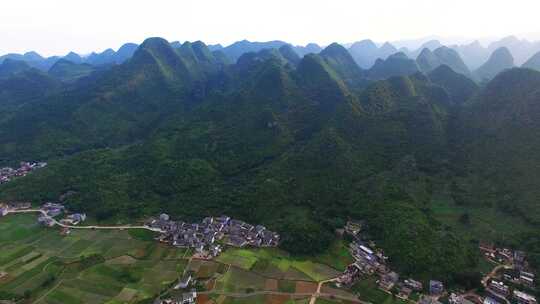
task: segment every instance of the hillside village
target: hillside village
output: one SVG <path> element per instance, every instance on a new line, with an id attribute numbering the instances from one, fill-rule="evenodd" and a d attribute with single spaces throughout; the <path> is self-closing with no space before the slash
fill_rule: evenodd
<path id="1" fill-rule="evenodd" d="M 233 219 L 227 216 L 213 217 L 206 217 L 201 222 L 191 223 L 170 220 L 169 215 L 163 214 L 157 219 L 149 219 L 146 224 L 149 227 L 160 229 L 162 232 L 157 239 L 161 242 L 169 244 L 177 247 L 194 248 L 198 257 L 209 259 L 218 256 L 222 249 L 222 245 L 228 245 L 234 247 L 243 247 L 247 246 L 256 247 L 278 247 L 280 235 L 276 233 L 268 230 L 263 225 L 252 225 L 239 220 Z"/>
<path id="2" fill-rule="evenodd" d="M 35 170 L 43 168 L 47 166 L 47 162 L 21 162 L 19 168 L 14 168 L 8 167 L 0 168 L 0 184 L 7 183 L 18 177 L 23 177 Z"/>
<path id="3" fill-rule="evenodd" d="M 181 248 L 195 248 L 195 257 L 203 259 L 212 259 L 220 254 L 224 246 L 239 247 L 275 247 L 279 245 L 280 236 L 261 225 L 254 225 L 226 216 L 204 218 L 201 222 L 191 223 L 171 220 L 169 215 L 163 213 L 157 218 L 151 218 L 146 221 L 143 226 L 118 226 L 118 229 L 145 229 L 160 233 L 155 239 L 162 243 Z M 31 203 L 22 203 L 0 204 L 0 217 L 13 213 L 26 212 L 33 212 L 40 213 L 37 220 L 40 225 L 47 227 L 60 226 L 62 235 L 70 235 L 70 229 L 77 228 L 78 224 L 86 221 L 86 213 L 72 213 L 60 202 L 46 202 L 38 209 L 32 209 Z M 101 226 L 90 226 L 95 230 Z M 62 219 L 57 220 L 61 215 L 63 215 Z"/>
<path id="4" fill-rule="evenodd" d="M 506 248 L 495 248 L 492 244 L 481 242 L 479 248 L 484 255 L 484 258 L 496 265 L 493 271 L 485 276 L 481 283 L 485 288 L 485 292 L 478 294 L 472 291 L 459 293 L 446 291 L 444 283 L 436 279 L 431 279 L 428 286 L 424 286 L 421 282 L 411 278 L 402 279 L 398 273 L 391 270 L 387 263 L 387 258 L 381 249 L 377 248 L 374 242 L 365 240 L 362 231 L 364 223 L 360 221 L 349 221 L 343 231 L 353 238 L 349 246 L 350 252 L 355 261 L 337 278 L 336 283 L 337 287 L 349 287 L 359 280 L 371 276 L 377 276 L 378 288 L 386 292 L 390 293 L 403 300 L 411 300 L 411 295 L 416 293 L 419 299 L 416 303 L 423 304 L 437 304 L 441 303 L 460 304 L 500 304 L 507 303 L 530 304 L 537 304 L 536 297 L 522 290 L 535 291 L 535 276 L 527 261 L 525 252 Z"/>

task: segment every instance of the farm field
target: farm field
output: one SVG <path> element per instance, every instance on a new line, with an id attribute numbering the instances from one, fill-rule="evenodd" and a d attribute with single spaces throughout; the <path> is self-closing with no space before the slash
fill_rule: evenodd
<path id="1" fill-rule="evenodd" d="M 359 294 L 361 299 L 372 303 L 389 304 L 404 304 L 409 303 L 397 298 L 383 291 L 378 288 L 374 278 L 370 278 L 368 279 L 362 280 L 355 284 L 352 288 L 354 292 Z"/>
<path id="2" fill-rule="evenodd" d="M 162 246 L 154 241 L 144 240 L 134 237 L 125 231 L 74 230 L 67 236 L 61 236 L 57 228 L 46 229 L 37 225 L 36 215 L 11 215 L 0 219 L 0 272 L 8 273 L 0 281 L 0 298 L 24 297 L 27 303 L 55 304 L 60 303 L 136 303 L 151 299 L 167 286 L 178 278 L 187 264 L 187 260 L 183 258 L 184 250 Z"/>
<path id="3" fill-rule="evenodd" d="M 157 243 L 147 232 L 136 230 L 125 231 L 117 230 L 72 230 L 68 236 L 61 236 L 58 228 L 45 228 L 38 225 L 35 214 L 18 214 L 0 218 L 0 273 L 4 274 L 0 279 L 0 299 L 16 299 L 21 303 L 57 304 L 100 303 L 114 304 L 125 303 L 151 303 L 156 296 L 167 289 L 186 271 L 191 272 L 197 281 L 197 290 L 207 292 L 201 296 L 197 303 L 307 303 L 310 299 L 294 295 L 314 292 L 318 281 L 336 277 L 350 258 L 347 254 L 346 247 L 341 241 L 326 254 L 311 258 L 296 258 L 276 248 L 250 249 L 228 248 L 214 261 L 190 259 L 193 250 L 174 248 Z M 256 294 L 267 291 L 278 293 L 270 295 Z M 238 293 L 244 296 L 233 296 Z"/>

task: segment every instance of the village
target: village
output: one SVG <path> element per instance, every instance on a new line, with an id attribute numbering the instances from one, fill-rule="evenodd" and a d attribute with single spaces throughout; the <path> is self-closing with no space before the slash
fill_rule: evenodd
<path id="1" fill-rule="evenodd" d="M 47 166 L 47 163 L 43 162 L 21 162 L 20 167 L 16 169 L 9 167 L 0 168 L 0 184 L 8 183 L 17 177 L 24 177 L 29 173 L 35 170 L 43 168 Z"/>
<path id="2" fill-rule="evenodd" d="M 492 272 L 486 275 L 481 282 L 485 290 L 481 295 L 471 291 L 459 293 L 446 291 L 444 283 L 435 279 L 429 280 L 427 287 L 420 281 L 410 278 L 402 279 L 399 274 L 388 268 L 387 259 L 382 250 L 377 248 L 373 241 L 364 241 L 362 231 L 364 223 L 360 221 L 349 221 L 342 231 L 353 238 L 349 250 L 355 261 L 335 280 L 337 287 L 351 287 L 356 281 L 369 276 L 378 276 L 378 288 L 385 292 L 393 294 L 398 298 L 421 304 L 437 304 L 441 303 L 460 304 L 500 304 L 507 303 L 530 304 L 537 304 L 536 298 L 522 290 L 534 290 L 535 277 L 526 260 L 526 253 L 522 251 L 516 251 L 506 248 L 495 248 L 492 244 L 480 243 L 479 250 L 484 254 L 484 258 L 496 265 Z M 413 293 L 417 293 L 418 301 L 410 301 Z"/>
<path id="3" fill-rule="evenodd" d="M 149 219 L 146 224 L 149 227 L 158 229 L 162 232 L 157 239 L 161 242 L 169 244 L 176 247 L 187 248 L 194 248 L 198 258 L 210 259 L 218 256 L 222 249 L 223 244 L 234 247 L 243 247 L 247 246 L 256 247 L 276 247 L 279 243 L 279 234 L 266 229 L 263 225 L 252 225 L 239 220 L 233 219 L 227 216 L 213 217 L 206 217 L 201 222 L 191 223 L 170 220 L 169 215 L 163 214 L 157 219 Z"/>

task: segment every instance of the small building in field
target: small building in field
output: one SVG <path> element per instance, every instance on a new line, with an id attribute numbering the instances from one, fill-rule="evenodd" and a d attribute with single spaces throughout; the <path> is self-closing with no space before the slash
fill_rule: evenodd
<path id="1" fill-rule="evenodd" d="M 75 213 L 68 216 L 68 219 L 70 219 L 74 222 L 78 223 L 83 222 L 86 220 L 86 214 L 82 213 Z"/>
<path id="2" fill-rule="evenodd" d="M 430 280 L 429 283 L 429 290 L 431 295 L 439 295 L 443 293 L 444 291 L 444 284 L 440 281 L 434 280 Z"/>
<path id="3" fill-rule="evenodd" d="M 196 303 L 197 294 L 195 291 L 191 291 L 193 292 L 185 293 L 182 295 L 182 299 L 180 303 L 183 304 L 192 304 Z"/>
<path id="4" fill-rule="evenodd" d="M 404 281 L 405 285 L 412 289 L 416 291 L 422 291 L 423 287 L 423 285 L 421 282 L 414 280 L 410 278 Z"/>
<path id="5" fill-rule="evenodd" d="M 47 227 L 51 227 L 55 225 L 55 224 L 54 220 L 50 217 L 46 216 L 41 216 L 38 218 L 38 222 L 42 225 Z"/>
<path id="6" fill-rule="evenodd" d="M 183 289 L 187 288 L 190 284 L 192 280 L 192 276 L 189 272 L 185 274 L 184 275 L 182 278 L 181 277 L 178 283 L 174 288 L 175 289 Z"/>

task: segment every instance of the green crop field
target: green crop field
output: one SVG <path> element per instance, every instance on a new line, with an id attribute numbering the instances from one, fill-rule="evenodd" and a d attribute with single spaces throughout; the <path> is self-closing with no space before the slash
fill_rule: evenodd
<path id="1" fill-rule="evenodd" d="M 41 227 L 37 224 L 36 215 L 10 215 L 0 219 L 0 271 L 8 273 L 0 282 L 0 294 L 4 298 L 18 298 L 24 303 L 54 304 L 59 303 L 67 304 L 74 303 L 106 303 L 110 301 L 117 303 L 135 303 L 152 298 L 180 276 L 188 262 L 184 258 L 185 250 L 164 247 L 145 235 L 121 231 L 73 230 L 69 236 L 61 236 L 58 229 Z M 81 258 L 99 254 L 103 259 L 94 264 L 82 265 Z"/>

